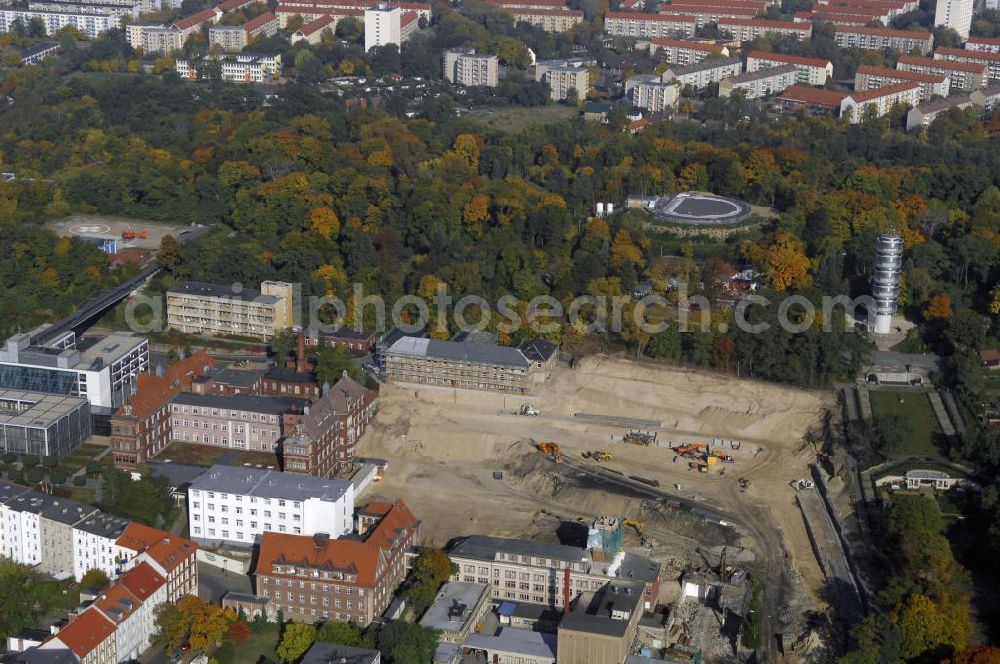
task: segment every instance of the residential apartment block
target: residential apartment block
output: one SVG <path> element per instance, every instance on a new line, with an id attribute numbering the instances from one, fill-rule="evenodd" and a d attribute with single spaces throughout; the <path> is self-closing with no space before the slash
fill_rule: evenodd
<path id="1" fill-rule="evenodd" d="M 190 539 L 133 522 L 128 524 L 115 543 L 119 553 L 119 568 L 130 569 L 146 564 L 150 565 L 165 581 L 164 592 L 168 601 L 176 602 L 186 595 L 198 595 L 197 544 Z"/>
<path id="2" fill-rule="evenodd" d="M 780 93 L 790 86 L 795 84 L 799 75 L 796 65 L 786 64 L 742 74 L 722 80 L 719 85 L 719 96 L 724 97 L 729 97 L 737 90 L 742 91 L 747 99 L 754 99 Z"/>
<path id="3" fill-rule="evenodd" d="M 98 13 L 85 11 L 75 8 L 23 9 L 0 6 L 0 32 L 14 32 L 17 26 L 28 26 L 34 19 L 38 19 L 44 26 L 46 35 L 53 35 L 65 26 L 72 26 L 91 39 L 95 39 L 110 30 L 120 28 L 122 24 L 122 13 L 113 7 L 104 8 Z"/>
<path id="4" fill-rule="evenodd" d="M 902 82 L 879 88 L 852 93 L 843 99 L 841 106 L 841 117 L 847 117 L 852 124 L 857 124 L 872 116 L 881 117 L 898 105 L 916 106 L 920 99 L 920 85 L 914 82 Z"/>
<path id="5" fill-rule="evenodd" d="M 196 79 L 204 72 L 217 68 L 222 80 L 240 83 L 260 83 L 276 79 L 281 73 L 281 54 L 259 54 L 244 52 L 228 54 L 220 59 L 212 56 L 207 56 L 199 61 L 175 60 L 175 70 L 181 78 Z M 203 331 L 207 334 L 238 334 L 263 338 L 259 329 L 266 328 L 266 321 L 257 320 L 258 324 L 248 323 L 243 332 Z M 229 299 L 239 297 L 230 292 Z M 229 327 L 238 323 L 230 321 Z M 168 308 L 170 300 L 170 292 L 168 292 Z"/>
<path id="6" fill-rule="evenodd" d="M 351 482 L 276 471 L 215 465 L 192 483 L 188 491 L 188 509 L 189 531 L 196 542 L 224 544 L 231 546 L 250 546 L 261 541 L 261 537 L 266 531 L 309 536 L 322 532 L 336 538 L 351 532 L 353 527 L 354 488 Z"/>
<path id="7" fill-rule="evenodd" d="M 577 98 L 582 99 L 590 88 L 590 75 L 589 68 L 595 65 L 596 61 L 585 59 L 573 59 L 569 60 L 557 60 L 537 61 L 535 68 L 535 81 L 547 83 L 550 89 L 550 98 L 557 101 L 567 99 L 570 91 L 575 91 Z"/>
<path id="8" fill-rule="evenodd" d="M 987 87 L 976 90 L 971 93 L 970 98 L 973 104 L 981 108 L 983 112 L 987 116 L 1000 109 L 1000 82 Z"/>
<path id="9" fill-rule="evenodd" d="M 329 30 L 332 36 L 335 30 L 336 23 L 338 19 L 331 15 L 325 15 L 304 24 L 291 35 L 290 41 L 293 45 L 301 41 L 306 41 L 306 43 L 313 45 L 319 44 L 324 31 Z"/>
<path id="10" fill-rule="evenodd" d="M 954 29 L 962 39 L 968 39 L 972 21 L 975 0 L 936 0 L 934 25 Z"/>
<path id="11" fill-rule="evenodd" d="M 833 65 L 831 61 L 821 59 L 763 51 L 751 51 L 748 55 L 746 65 L 747 72 L 754 72 L 767 68 L 790 64 L 795 66 L 797 70 L 797 83 L 805 85 L 823 86 L 833 75 Z"/>
<path id="12" fill-rule="evenodd" d="M 986 86 L 989 81 L 987 64 L 979 62 L 963 62 L 952 60 L 945 60 L 903 55 L 897 61 L 897 70 L 946 75 L 950 80 L 950 89 L 954 91 L 965 90 L 969 91 Z"/>
<path id="13" fill-rule="evenodd" d="M 181 41 L 184 42 L 191 36 L 202 31 L 203 26 L 207 26 L 216 23 L 220 19 L 224 12 L 218 7 L 212 7 L 183 18 L 178 20 L 169 26 L 181 32 Z"/>
<path id="14" fill-rule="evenodd" d="M 652 38 L 649 47 L 651 55 L 659 55 L 668 63 L 683 66 L 700 62 L 712 54 L 728 58 L 730 54 L 729 48 L 723 44 L 693 40 L 683 40 L 664 38 Z"/>
<path id="15" fill-rule="evenodd" d="M 938 116 L 951 110 L 959 110 L 972 107 L 972 101 L 969 95 L 958 94 L 949 97 L 921 102 L 908 112 L 906 126 L 907 132 L 915 129 L 928 127 L 936 120 Z"/>
<path id="16" fill-rule="evenodd" d="M 419 523 L 401 500 L 393 504 L 371 504 L 364 511 L 379 518 L 375 526 L 363 534 L 363 540 L 332 539 L 326 534 L 307 536 L 267 532 L 262 535 L 254 576 L 257 595 L 267 600 L 266 613 L 273 618 L 280 610 L 285 618 L 303 622 L 332 619 L 366 626 L 384 611 L 406 574 L 408 552 L 419 543 Z"/>
<path id="17" fill-rule="evenodd" d="M 967 50 L 981 52 L 985 52 L 1000 53 L 1000 38 L 991 38 L 976 36 L 971 36 L 965 41 L 964 48 Z"/>
<path id="18" fill-rule="evenodd" d="M 856 71 L 854 86 L 855 91 L 863 91 L 871 89 L 885 87 L 894 83 L 909 82 L 916 82 L 920 87 L 920 98 L 922 102 L 930 100 L 934 96 L 947 97 L 950 91 L 950 78 L 944 74 L 926 73 L 911 71 L 897 70 L 867 65 L 860 65 Z"/>
<path id="19" fill-rule="evenodd" d="M 605 16 L 604 32 L 609 35 L 651 39 L 656 38 L 689 38 L 695 35 L 698 20 L 692 15 L 666 15 L 630 12 L 607 12 Z"/>
<path id="20" fill-rule="evenodd" d="M 117 548 L 117 541 L 130 523 L 127 519 L 96 511 L 74 526 L 74 539 L 73 546 L 74 572 L 75 579 L 81 579 L 90 569 L 99 569 L 112 578 L 124 571 L 125 555 Z"/>
<path id="21" fill-rule="evenodd" d="M 636 555 L 618 552 L 609 560 L 599 561 L 586 549 L 571 546 L 546 544 L 529 540 L 507 539 L 483 536 L 470 536 L 461 540 L 450 549 L 449 558 L 459 567 L 452 580 L 493 585 L 494 600 L 508 600 L 548 606 L 563 610 L 582 593 L 598 591 L 613 579 L 627 579 L 640 583 L 642 588 L 642 607 L 650 611 L 655 605 L 660 583 L 660 564 Z"/>
<path id="22" fill-rule="evenodd" d="M 0 451 L 41 456 L 65 456 L 88 439 L 92 432 L 89 402 L 85 398 L 6 389 L 0 389 Z"/>
<path id="23" fill-rule="evenodd" d="M 863 10 L 856 12 L 851 11 L 837 12 L 819 10 L 815 11 L 799 11 L 794 14 L 794 21 L 815 24 L 821 22 L 838 26 L 853 27 L 859 27 L 866 26 L 873 22 L 877 21 L 884 25 L 889 23 L 888 13 L 880 13 L 876 10 L 868 11 Z"/>
<path id="24" fill-rule="evenodd" d="M 276 8 L 275 12 L 279 19 L 279 28 L 286 28 L 290 18 L 300 16 L 305 22 L 303 29 L 309 24 L 323 17 L 328 17 L 333 20 L 328 24 L 331 30 L 335 30 L 337 24 L 342 18 L 351 17 L 364 23 L 366 10 L 378 6 L 377 0 L 280 0 Z M 393 7 L 397 6 L 405 13 L 416 13 L 417 19 L 424 18 L 430 21 L 432 14 L 431 5 L 427 3 L 409 2 L 394 2 Z"/>
<path id="25" fill-rule="evenodd" d="M 897 30 L 885 28 L 861 27 L 847 27 L 839 26 L 834 29 L 835 43 L 842 48 L 854 48 L 862 50 L 879 50 L 890 49 L 904 53 L 908 53 L 916 50 L 923 54 L 929 53 L 933 47 L 933 36 L 930 32 Z"/>
<path id="26" fill-rule="evenodd" d="M 996 80 L 1000 78 L 1000 53 L 984 51 L 971 51 L 964 49 L 940 47 L 935 50 L 933 58 L 936 60 L 944 60 L 977 64 L 986 64 L 988 69 L 988 78 Z"/>
<path id="27" fill-rule="evenodd" d="M 717 83 L 726 78 L 736 76 L 742 73 L 743 65 L 742 59 L 737 57 L 719 58 L 708 59 L 692 65 L 667 69 L 661 77 L 664 82 L 675 82 L 681 87 L 689 85 L 696 90 L 702 89 L 713 83 Z"/>
<path id="28" fill-rule="evenodd" d="M 415 12 L 407 11 L 396 5 L 381 4 L 376 6 L 365 9 L 364 17 L 365 35 L 365 48 L 366 52 L 377 46 L 385 46 L 393 43 L 398 47 L 418 30 L 419 15 Z"/>
<path id="29" fill-rule="evenodd" d="M 56 497 L 0 480 L 0 555 L 22 565 L 37 566 L 39 570 L 54 575 L 66 572 L 72 573 L 74 568 L 73 527 L 86 517 L 97 512 L 95 508 L 73 501 Z"/>
<path id="30" fill-rule="evenodd" d="M 515 22 L 523 22 L 528 23 L 546 32 L 559 33 L 568 31 L 584 21 L 583 11 L 566 9 L 526 8 L 524 9 L 508 9 L 514 16 Z"/>
<path id="31" fill-rule="evenodd" d="M 183 390 L 190 390 L 195 379 L 206 374 L 216 364 L 213 358 L 201 351 L 170 366 L 159 375 L 142 374 L 138 377 L 135 394 L 117 410 L 111 420 L 111 445 L 114 462 L 117 467 L 134 468 L 160 453 L 171 442 L 173 435 L 169 410 L 169 402 Z"/>
<path id="32" fill-rule="evenodd" d="M 412 337 L 404 337 L 396 342 L 387 351 L 385 361 L 387 380 L 397 383 L 425 384 L 454 388 L 522 393 L 529 387 L 532 364 L 519 349 L 479 343 L 443 341 Z"/>
<path id="33" fill-rule="evenodd" d="M 125 28 L 126 39 L 132 47 L 146 55 L 167 54 L 180 50 L 184 45 L 184 33 L 179 29 L 174 27 L 136 23 L 130 23 Z"/>
<path id="34" fill-rule="evenodd" d="M 443 77 L 450 82 L 465 86 L 479 86 L 494 87 L 498 86 L 499 66 L 499 59 L 494 55 L 476 54 L 475 49 L 451 49 L 444 52 L 443 57 Z"/>
<path id="35" fill-rule="evenodd" d="M 758 19 L 722 18 L 718 21 L 718 26 L 720 30 L 731 33 L 734 39 L 742 42 L 754 40 L 769 33 L 784 35 L 789 35 L 800 41 L 810 39 L 812 35 L 812 25 L 785 21 L 777 21 Z"/>
<path id="36" fill-rule="evenodd" d="M 664 16 L 693 17 L 699 29 L 710 23 L 716 23 L 721 20 L 731 19 L 752 20 L 759 12 L 753 8 L 735 8 L 728 6 L 696 6 L 684 5 L 680 6 L 666 5 L 661 5 L 658 11 L 659 15 Z"/>
<path id="37" fill-rule="evenodd" d="M 293 285 L 285 282 L 266 281 L 262 282 L 260 291 L 249 289 L 235 290 L 224 286 L 192 281 L 167 291 L 167 323 L 169 327 L 178 331 L 191 334 L 224 335 L 238 335 L 268 340 L 279 330 L 291 328 L 294 320 L 294 304 Z M 182 76 L 194 71 L 188 69 L 187 61 L 177 60 L 177 67 Z M 236 54 L 237 59 L 244 54 Z"/>
<path id="38" fill-rule="evenodd" d="M 650 111 L 652 113 L 662 113 L 675 110 L 678 104 L 679 88 L 678 83 L 663 83 L 657 75 L 638 75 L 625 80 L 625 95 L 634 107 Z"/>

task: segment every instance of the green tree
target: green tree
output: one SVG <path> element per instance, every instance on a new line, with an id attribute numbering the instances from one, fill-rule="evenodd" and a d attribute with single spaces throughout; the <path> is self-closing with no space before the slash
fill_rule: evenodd
<path id="1" fill-rule="evenodd" d="M 271 341 L 270 345 L 272 353 L 275 357 L 276 362 L 281 364 L 294 347 L 296 342 L 294 333 L 288 328 L 277 330 Z"/>
<path id="2" fill-rule="evenodd" d="M 392 622 L 378 634 L 378 642 L 379 650 L 386 655 L 390 664 L 425 664 L 431 661 L 438 644 L 439 631 L 425 628 L 417 624 L 397 620 Z"/>
<path id="3" fill-rule="evenodd" d="M 284 662 L 293 662 L 299 659 L 311 646 L 317 638 L 317 628 L 312 624 L 292 623 L 286 626 L 280 643 L 275 652 Z"/>
<path id="4" fill-rule="evenodd" d="M 88 587 L 103 588 L 109 584 L 110 580 L 105 572 L 97 568 L 94 568 L 89 570 L 84 574 L 79 583 L 81 587 Z"/>
<path id="5" fill-rule="evenodd" d="M 176 271 L 182 266 L 183 256 L 183 248 L 179 241 L 175 239 L 172 235 L 167 234 L 162 238 L 160 249 L 157 254 L 157 260 L 163 268 L 172 273 Z"/>
<path id="6" fill-rule="evenodd" d="M 350 646 L 361 646 L 363 641 L 361 628 L 353 622 L 343 622 L 331 620 L 323 624 L 319 629 L 316 636 L 316 640 L 319 641 Z"/>
<path id="7" fill-rule="evenodd" d="M 333 385 L 343 376 L 345 371 L 349 377 L 357 379 L 360 373 L 345 347 L 338 345 L 333 347 L 327 346 L 322 347 L 317 354 L 315 372 L 318 383 L 322 385 L 326 383 Z"/>

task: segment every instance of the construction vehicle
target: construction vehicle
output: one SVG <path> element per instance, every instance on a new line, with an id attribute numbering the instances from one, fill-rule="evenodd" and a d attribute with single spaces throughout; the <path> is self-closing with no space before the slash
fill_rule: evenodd
<path id="1" fill-rule="evenodd" d="M 135 231 L 129 226 L 126 231 L 122 232 L 122 238 L 127 240 L 132 239 L 148 239 L 148 232 L 143 230 L 144 231 Z"/>
<path id="2" fill-rule="evenodd" d="M 595 461 L 600 462 L 606 462 L 611 461 L 613 457 L 607 449 L 602 449 L 592 453 L 592 457 Z"/>
<path id="3" fill-rule="evenodd" d="M 518 411 L 518 414 L 522 416 L 538 416 L 539 412 L 537 408 L 530 404 L 523 404 Z"/>
<path id="4" fill-rule="evenodd" d="M 734 463 L 735 461 L 734 456 L 726 454 L 720 450 L 715 451 L 710 453 L 712 457 L 714 457 L 725 463 Z"/>
<path id="5" fill-rule="evenodd" d="M 629 429 L 623 437 L 623 442 L 637 445 L 648 446 L 656 441 L 657 433 L 652 431 L 636 429 Z"/>
<path id="6" fill-rule="evenodd" d="M 689 469 L 695 470 L 695 469 L 702 473 L 708 473 L 708 466 L 704 464 L 697 462 L 689 462 Z"/>
<path id="7" fill-rule="evenodd" d="M 746 478 L 742 477 L 738 479 L 739 487 L 741 492 L 745 492 L 752 482 Z"/>
<path id="8" fill-rule="evenodd" d="M 544 454 L 552 455 L 553 460 L 557 463 L 562 463 L 562 459 L 560 447 L 557 443 L 551 442 L 537 443 L 537 449 Z"/>
<path id="9" fill-rule="evenodd" d="M 630 526 L 635 529 L 637 535 L 641 538 L 643 537 L 645 526 L 644 522 L 627 518 L 625 518 L 622 523 L 623 527 L 628 527 Z"/>
<path id="10" fill-rule="evenodd" d="M 674 450 L 677 455 L 690 458 L 697 451 L 703 449 L 708 449 L 708 444 L 696 443 L 691 444 L 683 445 Z"/>

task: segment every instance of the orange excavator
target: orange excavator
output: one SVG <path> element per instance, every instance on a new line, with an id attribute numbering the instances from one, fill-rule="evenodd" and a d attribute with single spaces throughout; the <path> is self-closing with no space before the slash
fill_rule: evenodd
<path id="1" fill-rule="evenodd" d="M 681 446 L 675 449 L 675 453 L 681 456 L 687 456 L 702 448 L 707 450 L 708 446 L 707 444 L 699 443 L 693 443 Z"/>
<path id="2" fill-rule="evenodd" d="M 562 463 L 562 459 L 560 447 L 557 443 L 551 442 L 543 442 L 536 445 L 537 449 L 544 454 L 552 455 L 553 460 L 557 463 Z"/>

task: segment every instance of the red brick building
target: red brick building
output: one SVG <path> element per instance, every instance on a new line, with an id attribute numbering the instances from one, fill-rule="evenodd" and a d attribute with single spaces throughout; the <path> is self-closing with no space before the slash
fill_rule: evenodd
<path id="1" fill-rule="evenodd" d="M 204 375 L 216 362 L 204 352 L 199 352 L 168 367 L 162 376 L 139 374 L 136 383 L 136 393 L 111 417 L 111 442 L 113 458 L 116 466 L 124 468 L 134 468 L 160 452 L 171 442 L 171 430 L 167 406 L 171 399 L 183 390 L 190 390 L 194 380 Z"/>
<path id="2" fill-rule="evenodd" d="M 132 552 L 128 560 L 135 560 L 137 564 L 143 562 L 149 563 L 157 572 L 166 578 L 168 601 L 175 602 L 185 595 L 198 593 L 198 579 L 196 555 L 198 547 L 196 543 L 180 536 L 133 522 L 124 529 L 116 544 L 119 549 Z"/>

